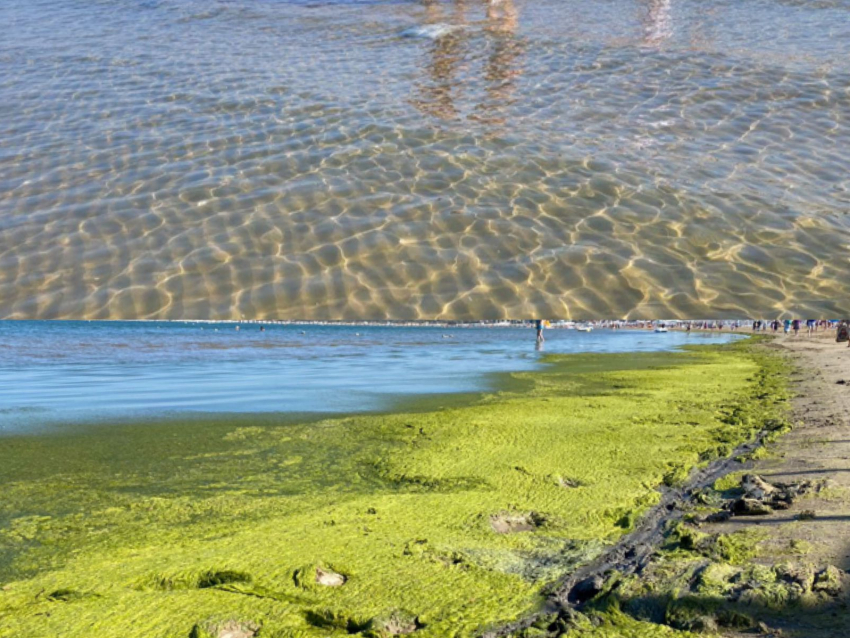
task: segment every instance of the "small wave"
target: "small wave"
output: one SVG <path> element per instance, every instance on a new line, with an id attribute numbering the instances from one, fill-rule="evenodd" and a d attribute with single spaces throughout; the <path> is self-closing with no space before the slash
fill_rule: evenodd
<path id="1" fill-rule="evenodd" d="M 45 413 L 49 411 L 49 409 L 36 406 L 16 406 L 10 407 L 0 408 L 0 415 L 21 414 L 34 414 Z"/>
<path id="2" fill-rule="evenodd" d="M 458 31 L 461 27 L 447 24 L 433 24 L 428 25 L 412 27 L 404 30 L 401 34 L 402 37 L 415 38 L 421 38 L 437 40 Z"/>

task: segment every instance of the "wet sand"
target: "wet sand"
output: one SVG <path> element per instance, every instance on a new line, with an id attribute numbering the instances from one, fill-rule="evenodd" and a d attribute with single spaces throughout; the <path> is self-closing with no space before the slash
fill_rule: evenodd
<path id="1" fill-rule="evenodd" d="M 846 638 L 850 624 L 850 491 L 850 352 L 846 343 L 838 344 L 833 331 L 812 336 L 780 336 L 766 346 L 787 355 L 797 369 L 791 377 L 793 395 L 792 406 L 793 429 L 767 448 L 765 458 L 754 462 L 749 470 L 773 484 L 823 480 L 823 489 L 793 503 L 790 508 L 759 517 L 736 517 L 725 523 L 708 527 L 707 531 L 726 533 L 745 530 L 768 534 L 760 546 L 759 564 L 776 565 L 793 561 L 817 566 L 834 565 L 843 571 L 843 593 L 835 601 L 790 613 L 780 611 L 766 619 L 767 636 L 791 636 L 797 638 Z M 805 547 L 804 556 L 789 557 L 789 548 Z M 752 634 L 724 633 L 727 638 Z"/>
<path id="2" fill-rule="evenodd" d="M 844 571 L 845 589 L 843 597 L 836 604 L 798 614 L 792 619 L 777 619 L 775 625 L 788 634 L 810 638 L 845 638 L 850 626 L 850 613 L 847 606 L 850 601 L 850 516 L 850 386 L 850 348 L 824 335 L 812 338 L 779 339 L 771 345 L 790 355 L 798 368 L 792 379 L 796 395 L 793 401 L 794 429 L 769 448 L 769 457 L 755 464 L 754 471 L 771 482 L 798 482 L 808 480 L 827 480 L 826 489 L 794 504 L 789 510 L 779 511 L 745 525 L 769 530 L 770 538 L 765 544 L 766 553 L 762 560 L 781 559 L 784 550 L 793 543 L 807 542 L 812 548 L 805 558 L 810 563 L 835 565 Z M 813 520 L 797 520 L 803 511 L 815 512 Z"/>
<path id="3" fill-rule="evenodd" d="M 792 419 L 795 427 L 776 442 L 767 446 L 765 458 L 755 461 L 749 470 L 773 484 L 823 480 L 823 488 L 793 503 L 790 508 L 759 517 L 736 517 L 725 523 L 708 527 L 707 531 L 725 533 L 747 530 L 768 535 L 761 544 L 757 564 L 779 565 L 790 561 L 818 566 L 834 565 L 843 571 L 843 593 L 834 601 L 789 613 L 780 611 L 765 618 L 765 636 L 789 636 L 797 638 L 846 638 L 850 620 L 850 494 L 850 388 L 850 347 L 836 343 L 834 331 L 811 336 L 779 337 L 766 346 L 787 355 L 797 369 L 791 376 L 793 396 Z M 789 548 L 806 548 L 802 556 L 789 556 Z M 727 638 L 748 635 L 729 632 L 724 634 Z"/>

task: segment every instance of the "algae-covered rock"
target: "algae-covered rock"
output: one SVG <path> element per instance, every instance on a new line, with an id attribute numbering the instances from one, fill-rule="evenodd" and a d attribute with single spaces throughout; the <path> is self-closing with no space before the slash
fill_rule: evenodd
<path id="1" fill-rule="evenodd" d="M 536 618 L 530 626 L 508 634 L 505 638 L 552 638 L 572 635 L 572 630 L 593 626 L 585 615 L 570 607 L 566 607 L 557 613 L 549 613 L 543 614 Z M 485 636 L 492 636 L 488 632 Z"/>
<path id="2" fill-rule="evenodd" d="M 213 621 L 208 621 L 195 625 L 189 635 L 189 638 L 254 638 L 259 635 L 260 625 L 251 621 L 242 621 L 231 619 L 217 622 Z"/>
<path id="3" fill-rule="evenodd" d="M 681 464 L 673 464 L 670 468 L 664 475 L 662 479 L 663 484 L 668 487 L 675 487 L 684 483 L 687 479 L 689 475 L 689 469 Z"/>
<path id="4" fill-rule="evenodd" d="M 599 574 L 580 580 L 571 590 L 568 597 L 571 602 L 580 604 L 589 600 L 601 592 L 605 584 L 605 579 Z"/>
<path id="5" fill-rule="evenodd" d="M 321 567 L 316 567 L 315 579 L 317 584 L 327 587 L 339 587 L 345 584 L 347 578 L 341 574 L 329 569 L 324 569 Z"/>
<path id="6" fill-rule="evenodd" d="M 793 587 L 789 587 L 787 583 L 779 579 L 775 570 L 771 567 L 756 564 L 750 566 L 739 574 L 737 581 L 739 588 L 734 598 L 740 603 L 745 605 L 765 607 L 776 610 L 780 610 L 799 599 L 799 591 Z"/>
<path id="7" fill-rule="evenodd" d="M 740 570 L 735 568 L 730 565 L 722 563 L 710 563 L 697 572 L 694 584 L 694 591 L 704 595 L 718 597 L 727 597 L 734 589 L 733 580 Z"/>
<path id="8" fill-rule="evenodd" d="M 558 486 L 565 489 L 575 489 L 581 487 L 585 485 L 585 483 L 579 479 L 571 477 L 558 476 L 555 481 Z"/>
<path id="9" fill-rule="evenodd" d="M 711 604 L 710 602 L 692 598 L 671 601 L 668 606 L 666 616 L 666 624 L 676 629 L 698 632 L 713 633 L 720 629 L 714 614 L 716 605 Z"/>
<path id="10" fill-rule="evenodd" d="M 704 543 L 708 537 L 707 535 L 680 523 L 674 529 L 671 535 L 674 539 L 678 541 L 679 547 L 686 550 L 697 550 L 701 543 Z"/>
<path id="11" fill-rule="evenodd" d="M 742 498 L 735 501 L 732 507 L 733 513 L 738 516 L 757 516 L 772 514 L 772 508 L 760 500 L 749 498 Z"/>
<path id="12" fill-rule="evenodd" d="M 735 565 L 741 565 L 759 554 L 759 544 L 764 538 L 764 533 L 753 530 L 743 530 L 729 534 L 714 534 L 708 535 L 700 534 L 692 540 L 694 550 L 706 557 Z"/>
<path id="13" fill-rule="evenodd" d="M 759 500 L 764 500 L 772 496 L 776 492 L 777 488 L 772 485 L 759 476 L 752 474 L 747 474 L 742 477 L 741 486 L 748 498 Z"/>
<path id="14" fill-rule="evenodd" d="M 831 596 L 837 596 L 841 593 L 842 585 L 842 574 L 841 570 L 834 566 L 830 565 L 820 571 L 815 575 L 812 589 L 816 592 L 821 592 Z"/>
<path id="15" fill-rule="evenodd" d="M 814 583 L 815 575 L 814 569 L 809 565 L 780 564 L 775 567 L 775 571 L 779 579 L 798 589 L 800 594 L 810 591 Z"/>
<path id="16" fill-rule="evenodd" d="M 520 513 L 501 512 L 490 517 L 490 525 L 494 532 L 501 534 L 509 534 L 521 532 L 532 531 L 545 524 L 545 516 L 537 512 Z"/>
<path id="17" fill-rule="evenodd" d="M 373 619 L 370 624 L 370 627 L 366 634 L 369 638 L 390 638 L 395 636 L 412 634 L 418 630 L 424 627 L 417 616 L 409 612 L 402 610 L 395 610 L 389 614 Z"/>
<path id="18" fill-rule="evenodd" d="M 462 552 L 454 550 L 441 550 L 430 546 L 427 539 L 414 539 L 406 543 L 402 555 L 431 561 L 446 567 L 454 567 L 465 570 L 472 566 L 469 560 Z"/>
<path id="19" fill-rule="evenodd" d="M 721 627 L 745 631 L 755 628 L 757 625 L 756 621 L 750 616 L 733 609 L 722 609 L 717 612 L 716 617 L 718 623 Z"/>
<path id="20" fill-rule="evenodd" d="M 814 549 L 814 545 L 807 541 L 800 539 L 791 539 L 789 542 L 788 548 L 791 553 L 798 554 L 806 554 L 811 553 Z"/>
<path id="21" fill-rule="evenodd" d="M 815 571 L 811 566 L 788 563 L 774 566 L 751 564 L 743 569 L 720 563 L 713 563 L 702 568 L 697 574 L 692 591 L 706 598 L 721 599 L 746 605 L 764 606 L 773 609 L 780 609 L 790 604 L 797 603 L 811 595 L 816 578 Z"/>
<path id="22" fill-rule="evenodd" d="M 305 614 L 305 620 L 312 626 L 323 629 L 336 630 L 341 630 L 351 634 L 357 634 L 363 632 L 369 631 L 372 626 L 372 621 L 367 618 L 342 610 L 327 608 L 322 609 L 317 609 L 307 610 Z"/>
<path id="23" fill-rule="evenodd" d="M 293 576 L 293 581 L 297 587 L 307 590 L 317 590 L 325 588 L 335 588 L 343 586 L 349 579 L 350 576 L 344 571 L 323 563 L 315 564 L 315 563 L 300 568 L 294 571 Z"/>

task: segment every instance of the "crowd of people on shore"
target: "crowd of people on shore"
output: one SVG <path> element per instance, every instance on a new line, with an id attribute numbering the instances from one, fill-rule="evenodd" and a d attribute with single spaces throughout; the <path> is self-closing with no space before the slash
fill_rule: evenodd
<path id="1" fill-rule="evenodd" d="M 736 331 L 743 327 L 747 327 L 754 333 L 769 333 L 799 336 L 803 331 L 808 336 L 835 331 L 837 341 L 841 342 L 848 341 L 848 330 L 850 330 L 850 320 L 800 319 L 773 320 L 753 320 L 746 322 L 736 321 L 726 322 L 722 321 L 706 322 L 685 322 L 687 331 L 693 328 L 705 330 L 726 330 Z"/>
<path id="2" fill-rule="evenodd" d="M 759 320 L 753 321 L 751 329 L 755 332 L 764 332 L 769 331 L 776 333 L 781 330 L 786 334 L 793 332 L 796 336 L 802 330 L 803 324 L 802 320 L 798 319 L 786 319 L 782 321 L 775 319 L 771 321 Z M 833 328 L 830 321 L 826 320 L 819 320 L 809 319 L 805 321 L 806 334 L 811 335 L 817 332 L 822 332 Z"/>
<path id="3" fill-rule="evenodd" d="M 249 324 L 255 323 L 305 326 L 310 325 L 373 325 L 401 327 L 406 326 L 426 326 L 454 328 L 491 327 L 526 327 L 530 325 L 535 328 L 538 343 L 544 342 L 544 328 L 575 329 L 581 331 L 590 331 L 594 329 L 623 330 L 653 330 L 657 332 L 678 331 L 750 331 L 756 333 L 781 334 L 797 337 L 801 335 L 825 337 L 833 333 L 837 342 L 850 344 L 850 319 L 838 320 L 815 319 L 729 320 L 604 320 L 575 321 L 535 319 L 531 320 L 503 320 L 470 322 L 448 321 L 435 321 L 337 322 L 327 321 L 297 322 L 268 320 L 238 322 Z M 265 327 L 261 325 L 260 331 L 265 331 Z M 240 326 L 236 325 L 235 329 L 239 330 Z"/>
<path id="4" fill-rule="evenodd" d="M 748 330 L 755 333 L 763 333 L 782 334 L 796 337 L 804 333 L 807 336 L 825 335 L 831 332 L 835 334 L 836 341 L 840 343 L 847 342 L 850 348 L 850 320 L 799 319 L 771 320 L 709 320 L 687 321 L 624 321 L 612 320 L 584 322 L 582 325 L 590 328 L 646 330 L 665 331 L 669 330 L 700 331 L 731 331 Z M 575 328 L 574 322 L 551 322 L 540 320 L 534 320 L 538 341 L 542 341 L 543 327 Z"/>
<path id="5" fill-rule="evenodd" d="M 749 330 L 756 332 L 771 332 L 798 333 L 805 329 L 808 334 L 836 330 L 840 325 L 850 323 L 850 320 L 800 319 L 772 320 L 610 320 L 587 321 L 581 323 L 595 328 L 612 329 L 654 329 L 660 327 L 665 327 L 671 329 L 681 329 L 730 331 Z M 548 327 L 572 327 L 575 322 L 561 321 L 545 322 Z M 541 320 L 535 320 L 535 325 L 539 324 Z"/>

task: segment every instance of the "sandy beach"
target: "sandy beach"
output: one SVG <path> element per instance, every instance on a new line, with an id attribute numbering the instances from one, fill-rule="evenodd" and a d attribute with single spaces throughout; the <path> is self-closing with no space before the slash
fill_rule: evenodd
<path id="1" fill-rule="evenodd" d="M 755 526 L 768 532 L 763 561 L 784 559 L 783 550 L 793 545 L 809 548 L 804 561 L 817 565 L 833 565 L 844 571 L 844 594 L 835 603 L 826 607 L 775 619 L 774 625 L 788 635 L 805 636 L 809 638 L 838 638 L 846 636 L 850 622 L 847 573 L 850 569 L 850 388 L 850 348 L 826 337 L 777 339 L 773 346 L 787 352 L 798 368 L 792 377 L 794 429 L 768 448 L 766 458 L 756 462 L 753 471 L 771 482 L 825 481 L 824 489 L 784 511 L 775 512 L 758 520 Z"/>

